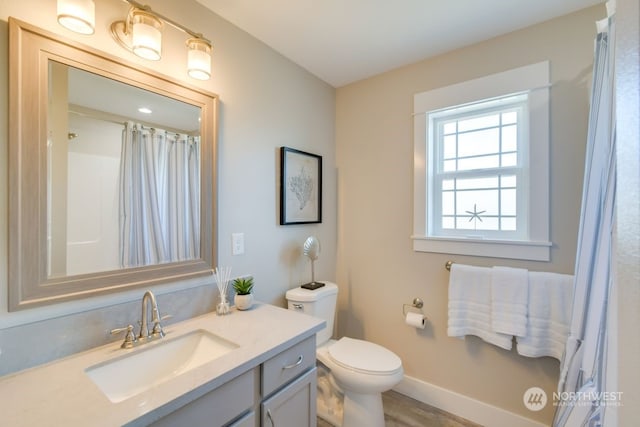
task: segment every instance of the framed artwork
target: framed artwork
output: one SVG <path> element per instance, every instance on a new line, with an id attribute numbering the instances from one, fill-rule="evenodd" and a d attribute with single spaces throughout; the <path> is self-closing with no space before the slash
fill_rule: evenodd
<path id="1" fill-rule="evenodd" d="M 317 155 L 286 147 L 280 147 L 280 225 L 318 223 L 322 222 L 322 157 Z"/>

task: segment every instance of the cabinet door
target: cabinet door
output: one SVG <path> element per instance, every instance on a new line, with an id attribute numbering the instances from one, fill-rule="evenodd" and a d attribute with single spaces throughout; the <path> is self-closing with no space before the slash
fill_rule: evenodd
<path id="1" fill-rule="evenodd" d="M 306 373 L 263 402 L 261 406 L 262 420 L 262 426 L 267 427 L 316 427 L 316 368 L 314 367 Z"/>

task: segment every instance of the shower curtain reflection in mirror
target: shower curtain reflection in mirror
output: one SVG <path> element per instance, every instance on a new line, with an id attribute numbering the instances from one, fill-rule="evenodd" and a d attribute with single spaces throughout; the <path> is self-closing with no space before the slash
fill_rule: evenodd
<path id="1" fill-rule="evenodd" d="M 120 219 L 120 264 L 124 268 L 197 259 L 200 255 L 200 137 L 173 133 L 128 122 L 123 131 L 120 173 L 119 215 Z"/>

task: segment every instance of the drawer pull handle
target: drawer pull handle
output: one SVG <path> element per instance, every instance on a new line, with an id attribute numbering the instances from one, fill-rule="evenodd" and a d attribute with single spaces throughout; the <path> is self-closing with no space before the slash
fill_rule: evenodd
<path id="1" fill-rule="evenodd" d="M 282 368 L 286 370 L 294 368 L 298 366 L 302 363 L 304 358 L 303 355 L 299 355 L 298 359 L 294 364 L 282 366 L 284 367 Z"/>
<path id="2" fill-rule="evenodd" d="M 267 410 L 267 416 L 269 419 L 271 423 L 271 426 L 274 427 L 275 427 L 275 424 L 270 410 Z"/>

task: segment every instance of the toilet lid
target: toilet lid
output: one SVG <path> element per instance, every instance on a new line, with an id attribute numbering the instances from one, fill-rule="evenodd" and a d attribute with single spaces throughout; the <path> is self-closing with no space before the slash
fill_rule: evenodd
<path id="1" fill-rule="evenodd" d="M 401 361 L 399 357 L 389 350 L 379 345 L 369 342 L 361 340 L 343 337 L 334 344 L 329 346 L 328 353 L 334 361 L 350 369 L 379 374 L 391 373 L 401 368 Z"/>

